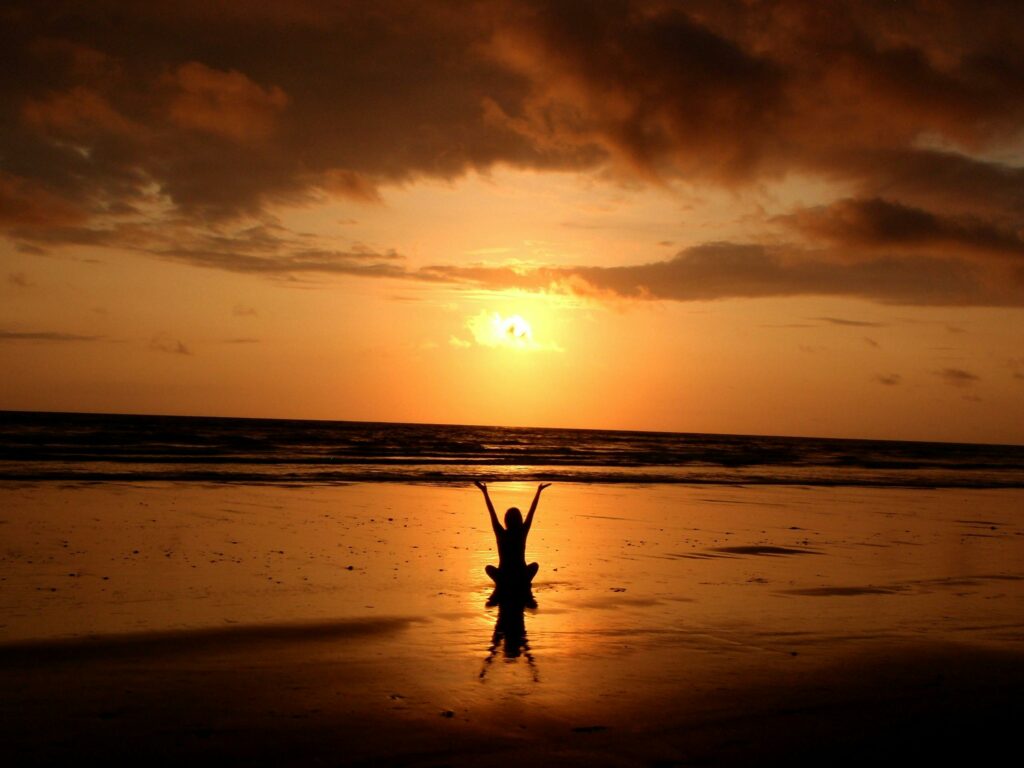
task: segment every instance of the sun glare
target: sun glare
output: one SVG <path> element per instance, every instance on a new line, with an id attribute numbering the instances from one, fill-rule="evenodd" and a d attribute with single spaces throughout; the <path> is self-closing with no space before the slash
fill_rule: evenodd
<path id="1" fill-rule="evenodd" d="M 483 310 L 466 319 L 465 327 L 470 333 L 472 341 L 454 334 L 449 341 L 452 346 L 466 348 L 475 344 L 482 347 L 499 348 L 527 351 L 561 351 L 561 347 L 552 340 L 546 338 L 540 342 L 536 339 L 531 323 L 518 313 L 505 316 L 500 313 Z"/>
<path id="2" fill-rule="evenodd" d="M 516 346 L 530 346 L 533 340 L 532 331 L 528 322 L 518 315 L 503 318 L 496 313 L 493 319 L 493 330 L 500 343 Z"/>

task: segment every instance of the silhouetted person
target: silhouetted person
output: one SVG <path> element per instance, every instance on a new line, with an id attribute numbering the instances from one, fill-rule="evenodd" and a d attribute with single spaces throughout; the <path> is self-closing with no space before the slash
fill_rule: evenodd
<path id="1" fill-rule="evenodd" d="M 485 570 L 497 587 L 495 595 L 492 599 L 518 594 L 529 595 L 530 585 L 539 568 L 536 562 L 527 565 L 525 561 L 525 550 L 526 542 L 541 493 L 550 483 L 539 484 L 525 522 L 518 507 L 509 508 L 505 515 L 505 528 L 500 525 L 485 483 L 476 480 L 475 484 L 483 493 L 496 539 L 499 556 L 499 566 L 488 565 Z"/>

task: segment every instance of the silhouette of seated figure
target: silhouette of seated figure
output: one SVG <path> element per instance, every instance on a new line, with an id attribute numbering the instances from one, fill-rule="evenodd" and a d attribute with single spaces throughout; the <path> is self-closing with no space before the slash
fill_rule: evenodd
<path id="1" fill-rule="evenodd" d="M 475 485 L 482 490 L 496 539 L 499 556 L 499 566 L 488 565 L 485 569 L 487 574 L 495 583 L 496 588 L 488 604 L 493 604 L 506 600 L 519 599 L 525 604 L 532 604 L 531 583 L 539 568 L 536 562 L 527 564 L 525 560 L 526 542 L 538 504 L 541 493 L 551 483 L 542 483 L 538 487 L 525 521 L 519 509 L 512 507 L 505 513 L 505 527 L 499 523 L 485 483 L 476 480 Z"/>

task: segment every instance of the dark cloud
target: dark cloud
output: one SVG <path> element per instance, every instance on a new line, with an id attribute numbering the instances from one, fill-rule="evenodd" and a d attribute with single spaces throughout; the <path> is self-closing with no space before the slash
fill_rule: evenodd
<path id="1" fill-rule="evenodd" d="M 21 242 L 23 243 L 15 243 L 15 250 L 18 252 L 33 255 L 46 255 L 47 251 L 45 249 L 29 244 Z"/>
<path id="2" fill-rule="evenodd" d="M 521 103 L 529 84 L 485 53 L 491 22 L 470 3 L 412 4 L 394 1 L 367 5 L 310 3 L 312 22 L 295 24 L 286 13 L 250 13 L 241 6 L 216 5 L 224 12 L 212 13 L 201 3 L 182 3 L 172 13 L 158 6 L 103 3 L 63 11 L 16 3 L 2 40 L 10 65 L 0 83 L 5 159 L 0 195 L 17 195 L 23 204 L 14 210 L 21 223 L 50 222 L 60 206 L 61 220 L 118 210 L 131 211 L 144 204 L 155 186 L 183 213 L 209 218 L 257 212 L 268 202 L 301 202 L 329 192 L 372 201 L 379 183 L 409 180 L 423 175 L 451 177 L 501 161 L 536 167 L 575 167 L 590 150 L 568 146 L 560 151 L 535 147 L 521 135 L 487 117 L 486 104 Z"/>
<path id="3" fill-rule="evenodd" d="M 1024 256 L 1024 241 L 1018 231 L 993 225 L 972 216 L 940 216 L 924 210 L 877 198 L 842 200 L 825 207 L 804 210 L 779 218 L 804 234 L 850 247 L 869 250 L 919 247 L 956 252 L 968 250 L 991 254 L 1018 257 Z"/>
<path id="4" fill-rule="evenodd" d="M 271 275 L 288 275 L 302 273 L 346 274 L 373 277 L 398 277 L 406 275 L 400 264 L 402 257 L 393 251 L 378 251 L 356 242 L 345 251 L 325 247 L 321 240 L 311 235 L 295 233 L 273 222 L 238 228 L 227 228 L 213 224 L 202 227 L 189 226 L 178 221 L 161 224 L 119 224 L 107 227 L 25 227 L 15 230 L 16 235 L 40 247 L 74 244 L 78 245 L 126 248 L 171 261 L 227 271 Z M 235 315 L 255 315 L 257 311 L 248 307 L 235 307 Z"/>
<path id="5" fill-rule="evenodd" d="M 952 367 L 947 367 L 934 373 L 952 387 L 966 387 L 971 386 L 980 380 L 980 377 L 973 373 L 963 369 Z"/>
<path id="6" fill-rule="evenodd" d="M 526 270 L 509 267 L 431 267 L 424 273 L 439 279 L 463 282 L 485 288 L 568 291 L 584 295 L 637 299 L 681 301 L 811 295 L 855 297 L 892 304 L 943 305 L 1024 305 L 1024 293 L 988 283 L 978 268 L 952 259 L 924 257 L 883 257 L 853 262 L 837 261 L 812 252 L 733 243 L 714 243 L 686 249 L 670 260 L 631 266 L 609 267 L 549 267 Z"/>
<path id="7" fill-rule="evenodd" d="M 878 374 L 875 378 L 876 381 L 881 384 L 887 386 L 899 386 L 902 382 L 902 377 L 898 374 L 893 373 L 889 374 Z"/>
<path id="8" fill-rule="evenodd" d="M 8 283 L 19 288 L 27 288 L 33 285 L 25 273 L 22 272 L 8 273 Z"/>
<path id="9" fill-rule="evenodd" d="M 538 146 L 592 145 L 644 173 L 701 176 L 726 181 L 749 179 L 760 167 L 784 122 L 786 77 L 782 66 L 770 57 L 746 48 L 743 41 L 715 31 L 680 5 L 613 2 L 600 3 L 522 3 L 499 19 L 491 48 L 494 58 L 527 80 L 527 98 L 498 112 L 498 118 Z"/>
<path id="10" fill-rule="evenodd" d="M 885 324 L 844 318 L 832 317 L 816 317 L 811 319 L 834 325 L 853 327 L 885 327 Z"/>
<path id="11" fill-rule="evenodd" d="M 77 334 L 60 332 L 40 331 L 30 331 L 20 332 L 0 330 L 0 341 L 32 341 L 55 342 L 88 342 L 101 340 L 103 336 Z"/>
<path id="12" fill-rule="evenodd" d="M 24 202 L 19 218 L 51 218 L 62 199 L 64 217 L 138 205 L 154 182 L 182 210 L 218 215 L 255 210 L 269 200 L 304 200 L 322 191 L 373 199 L 377 184 L 429 176 L 450 177 L 499 162 L 538 168 L 592 167 L 616 158 L 644 173 L 735 182 L 795 169 L 849 176 L 871 186 L 913 187 L 922 174 L 931 187 L 962 195 L 967 179 L 984 186 L 1019 170 L 919 147 L 919 138 L 931 134 L 970 149 L 1014 135 L 1024 114 L 1024 36 L 1005 5 L 986 8 L 984 26 L 973 2 L 906 4 L 839 2 L 820 10 L 798 1 L 766 4 L 610 0 L 606 2 L 468 2 L 406 3 L 395 0 L 366 5 L 307 1 L 298 15 L 288 3 L 217 3 L 135 4 L 100 2 L 65 9 L 10 2 L 2 41 L 10 61 L 0 82 L 5 105 L 6 182 Z M 1018 200 L 1024 191 L 1005 177 Z"/>
<path id="13" fill-rule="evenodd" d="M 915 254 L 849 260 L 836 251 L 722 242 L 686 248 L 671 259 L 626 266 L 548 266 L 438 265 L 411 270 L 400 253 L 381 251 L 356 243 L 344 250 L 327 248 L 316 236 L 295 233 L 275 223 L 241 228 L 129 225 L 99 229 L 74 227 L 18 230 L 21 235 L 47 247 L 64 243 L 128 248 L 167 260 L 205 268 L 283 278 L 306 274 L 338 275 L 452 283 L 493 290 L 514 289 L 568 293 L 596 298 L 685 301 L 796 296 L 843 296 L 890 304 L 964 306 L 1024 306 L 1024 292 L 1017 283 L 995 279 L 979 264 L 950 257 Z M 884 324 L 823 315 L 812 320 L 846 327 L 884 327 Z"/>
<path id="14" fill-rule="evenodd" d="M 354 275 L 368 277 L 403 277 L 406 273 L 402 267 L 388 262 L 396 257 L 393 253 L 379 254 L 374 252 L 317 250 L 267 256 L 243 252 L 241 248 L 225 249 L 186 248 L 164 249 L 152 252 L 164 258 L 197 266 L 246 273 L 269 274 L 288 274 L 310 272 Z"/>
<path id="15" fill-rule="evenodd" d="M 959 0 L 803 2 L 616 0 L 598 3 L 514 0 L 446 0 L 432 3 L 220 2 L 45 4 L 15 0 L 4 5 L 0 34 L 6 62 L 0 73 L 0 226 L 26 253 L 62 246 L 113 245 L 198 266 L 272 275 L 318 272 L 386 277 L 409 276 L 387 248 L 326 247 L 283 234 L 224 229 L 245 219 L 262 222 L 275 204 L 303 204 L 336 196 L 375 205 L 382 186 L 505 166 L 607 172 L 655 183 L 675 179 L 734 188 L 799 174 L 839 184 L 847 198 L 782 218 L 807 248 L 703 245 L 669 260 L 631 267 L 552 269 L 527 275 L 453 267 L 414 275 L 539 288 L 570 282 L 615 295 L 674 299 L 813 294 L 860 296 L 886 302 L 1024 304 L 1024 272 L 986 263 L 1024 256 L 1024 167 L 1004 160 L 1024 124 L 1024 33 L 1015 4 Z"/>
<path id="16" fill-rule="evenodd" d="M 937 210 L 948 215 L 970 215 L 992 218 L 993 222 L 1020 222 L 1024 213 L 1024 167 L 983 160 L 960 153 L 922 149 L 914 147 L 887 147 L 870 149 L 842 149 L 830 154 L 815 165 L 857 185 L 864 198 L 881 197 L 911 206 Z"/>
<path id="17" fill-rule="evenodd" d="M 178 355 L 190 356 L 194 353 L 180 340 L 171 338 L 165 334 L 160 333 L 152 338 L 149 345 L 150 349 L 161 352 Z"/>

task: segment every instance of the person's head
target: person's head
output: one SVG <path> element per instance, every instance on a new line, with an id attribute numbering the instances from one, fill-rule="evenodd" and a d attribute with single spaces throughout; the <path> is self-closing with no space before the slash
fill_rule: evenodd
<path id="1" fill-rule="evenodd" d="M 507 510 L 504 517 L 505 525 L 506 529 L 511 530 L 519 529 L 523 527 L 523 519 L 519 508 L 513 507 Z"/>

